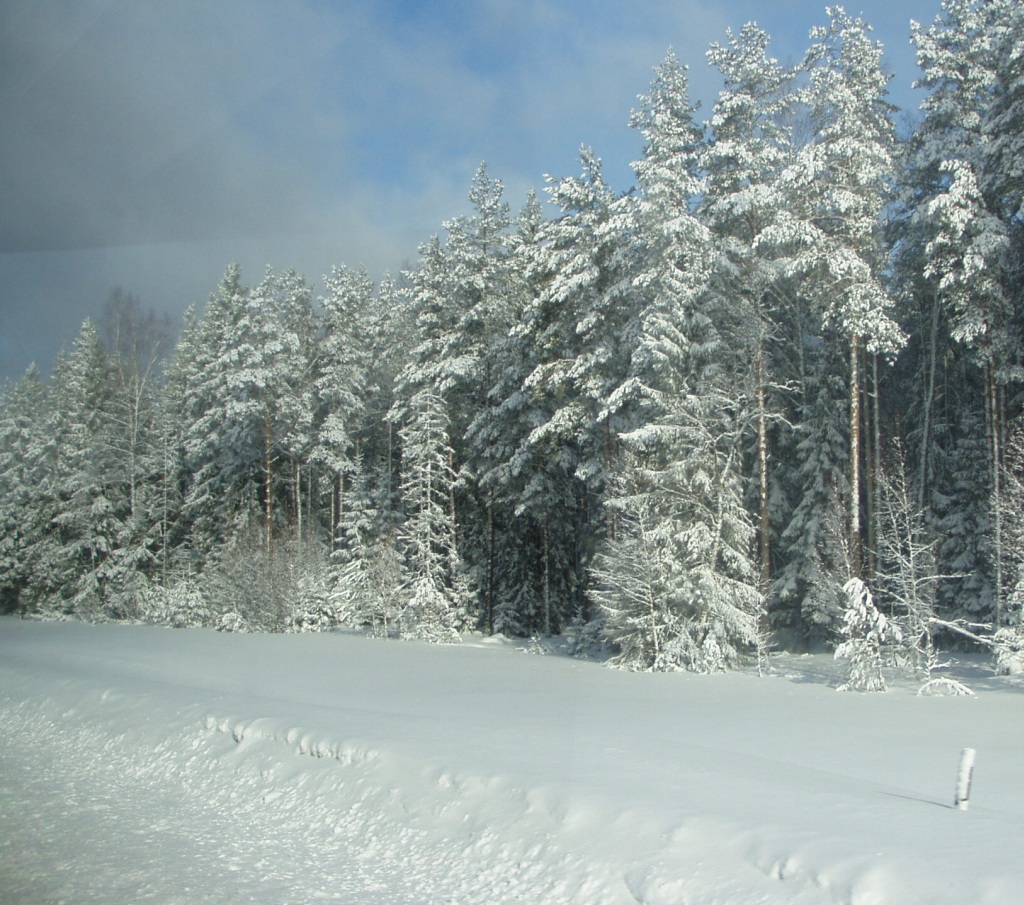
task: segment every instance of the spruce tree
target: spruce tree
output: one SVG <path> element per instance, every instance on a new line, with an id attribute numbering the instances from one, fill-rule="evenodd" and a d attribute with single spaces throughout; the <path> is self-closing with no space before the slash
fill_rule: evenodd
<path id="1" fill-rule="evenodd" d="M 410 575 L 408 595 L 402 615 L 402 634 L 432 641 L 458 641 L 458 630 L 464 624 L 468 600 L 464 574 L 456 543 L 456 525 L 450 502 L 456 474 L 452 468 L 448 418 L 445 403 L 439 394 L 428 388 L 418 391 L 410 402 L 407 418 L 401 429 L 403 456 L 402 496 L 408 514 L 403 531 Z"/>
<path id="2" fill-rule="evenodd" d="M 6 382 L 0 392 L 0 612 L 34 610 L 34 601 L 30 589 L 39 582 L 41 548 L 50 532 L 55 503 L 47 459 L 48 444 L 44 435 L 49 392 L 36 366 L 32 365 L 16 383 Z"/>

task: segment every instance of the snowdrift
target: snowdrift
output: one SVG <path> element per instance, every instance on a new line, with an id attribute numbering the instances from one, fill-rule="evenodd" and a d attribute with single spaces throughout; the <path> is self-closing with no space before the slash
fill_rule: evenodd
<path id="1" fill-rule="evenodd" d="M 879 695 L 838 694 L 830 660 L 812 657 L 778 660 L 770 677 L 630 674 L 558 656 L 529 656 L 501 640 L 439 647 L 334 634 L 277 636 L 1 619 L 0 641 L 0 900 L 6 902 L 201 903 L 555 903 L 664 905 L 1018 903 L 1024 881 L 1019 849 L 1024 822 L 1024 678 L 997 678 L 968 664 L 958 675 L 978 692 L 974 697 L 917 697 L 910 683 Z M 957 758 L 965 745 L 979 752 L 969 811 L 952 808 Z"/>

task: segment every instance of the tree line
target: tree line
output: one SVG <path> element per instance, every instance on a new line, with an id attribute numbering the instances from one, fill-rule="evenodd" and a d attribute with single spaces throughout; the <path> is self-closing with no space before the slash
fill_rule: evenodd
<path id="1" fill-rule="evenodd" d="M 900 136 L 881 49 L 864 21 L 832 7 L 800 64 L 785 68 L 769 55 L 769 36 L 751 23 L 708 51 L 725 85 L 704 124 L 690 100 L 687 70 L 670 50 L 629 121 L 645 141 L 630 192 L 613 192 L 592 149 L 581 148 L 579 176 L 547 179 L 551 217 L 533 193 L 516 215 L 483 165 L 472 180 L 469 213 L 450 219 L 397 280 L 339 266 L 316 288 L 294 272 L 267 272 L 252 286 L 232 264 L 202 311 L 189 310 L 176 340 L 130 296 L 115 293 L 99 326 L 87 322 L 46 383 L 34 367 L 0 396 L 0 596 L 4 610 L 277 631 L 349 626 L 445 641 L 470 628 L 521 636 L 572 631 L 579 642 L 610 644 L 620 663 L 641 668 L 720 669 L 768 644 L 837 643 L 851 621 L 847 585 L 855 578 L 893 618 L 915 616 L 927 630 L 985 639 L 1020 623 L 1024 560 L 1021 417 L 1024 210 L 1024 6 L 1013 0 L 944 0 L 934 24 L 911 26 L 926 93 L 918 123 Z"/>

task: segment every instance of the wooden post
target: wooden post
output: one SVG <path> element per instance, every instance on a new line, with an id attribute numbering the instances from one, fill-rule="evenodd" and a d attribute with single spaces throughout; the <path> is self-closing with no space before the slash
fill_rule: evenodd
<path id="1" fill-rule="evenodd" d="M 959 810 L 967 810 L 969 805 L 969 797 L 976 751 L 972 748 L 963 748 L 960 757 L 954 803 L 955 808 Z"/>

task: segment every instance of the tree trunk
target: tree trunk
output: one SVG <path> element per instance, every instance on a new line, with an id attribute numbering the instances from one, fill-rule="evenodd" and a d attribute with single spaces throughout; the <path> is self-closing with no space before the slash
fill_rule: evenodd
<path id="1" fill-rule="evenodd" d="M 545 523 L 541 527 L 543 574 L 543 602 L 545 633 L 550 635 L 551 631 L 550 581 L 550 561 L 548 527 Z"/>
<path id="2" fill-rule="evenodd" d="M 756 359 L 756 387 L 758 419 L 757 424 L 757 445 L 759 496 L 759 538 L 760 590 L 762 594 L 767 594 L 771 578 L 770 504 L 769 493 L 767 423 L 764 371 L 764 347 L 759 343 Z"/>
<path id="3" fill-rule="evenodd" d="M 1002 444 L 1001 439 L 1000 394 L 993 367 L 990 363 L 986 368 L 986 412 L 988 423 L 989 456 L 990 460 L 991 504 L 993 531 L 994 583 L 993 621 L 996 631 L 1002 626 L 1003 565 L 1001 475 Z"/>
<path id="4" fill-rule="evenodd" d="M 265 500 L 264 533 L 265 550 L 269 559 L 272 553 L 272 524 L 273 520 L 272 497 L 272 423 L 269 408 L 265 411 L 264 424 L 264 437 L 265 447 L 264 470 Z"/>
<path id="5" fill-rule="evenodd" d="M 861 534 L 860 511 L 861 474 L 860 467 L 861 445 L 860 378 L 859 355 L 860 335 L 854 332 L 850 339 L 850 418 L 849 422 L 850 436 L 850 486 L 848 540 L 851 577 L 861 577 Z"/>
<path id="6" fill-rule="evenodd" d="M 940 306 L 940 297 L 938 291 L 934 294 L 929 340 L 928 359 L 928 372 L 923 419 L 919 470 L 920 469 L 917 500 L 918 508 L 923 512 L 927 498 L 929 461 L 937 365 L 937 349 Z"/>
<path id="7" fill-rule="evenodd" d="M 453 550 L 458 551 L 458 531 L 456 519 L 455 480 L 455 454 L 454 449 L 448 449 L 448 469 L 449 473 L 448 488 L 448 493 L 449 515 L 451 523 Z"/>
<path id="8" fill-rule="evenodd" d="M 333 552 L 338 549 L 337 538 L 337 531 L 339 522 L 338 513 L 338 496 L 339 490 L 338 485 L 339 477 L 336 473 L 332 478 L 329 489 L 330 497 L 330 550 Z"/>
<path id="9" fill-rule="evenodd" d="M 876 571 L 878 537 L 878 495 L 879 473 L 881 466 L 877 355 L 870 354 L 870 372 L 865 359 L 864 368 L 866 387 L 866 402 L 863 422 L 868 441 L 864 444 L 865 452 L 865 472 L 864 476 L 866 511 L 866 576 L 869 580 L 874 579 Z"/>
<path id="10" fill-rule="evenodd" d="M 294 470 L 295 498 L 296 526 L 296 533 L 299 551 L 301 552 L 303 539 L 303 522 L 302 505 L 301 482 L 301 467 L 300 462 L 296 458 Z"/>
<path id="11" fill-rule="evenodd" d="M 493 503 L 489 500 L 487 506 L 487 523 L 488 541 L 487 564 L 487 591 L 486 606 L 488 635 L 494 635 L 495 569 L 495 529 Z"/>

